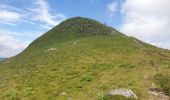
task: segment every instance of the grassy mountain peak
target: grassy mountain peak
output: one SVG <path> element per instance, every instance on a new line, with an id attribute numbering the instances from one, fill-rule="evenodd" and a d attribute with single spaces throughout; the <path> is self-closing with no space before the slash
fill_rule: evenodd
<path id="1" fill-rule="evenodd" d="M 106 26 L 106 25 L 94 20 L 88 18 L 78 17 L 73 17 L 75 18 L 70 18 L 64 21 L 49 31 L 41 37 L 36 40 L 35 42 L 41 42 L 46 41 L 44 42 L 49 42 L 54 41 L 52 42 L 58 41 L 56 42 L 67 40 L 73 39 L 79 37 L 97 36 L 106 35 L 116 34 L 117 32 L 116 30 L 110 27 Z"/>
<path id="2" fill-rule="evenodd" d="M 97 21 L 92 19 L 80 17 L 73 17 L 75 18 L 70 18 L 64 21 L 50 30 L 46 33 L 34 41 L 29 45 L 28 49 L 36 49 L 40 48 L 49 47 L 49 46 L 63 42 L 72 40 L 78 38 L 89 37 L 98 36 L 119 35 L 117 34 L 122 35 L 122 34 L 118 32 L 118 31 L 113 28 L 109 27 L 108 26 Z"/>
<path id="3" fill-rule="evenodd" d="M 70 99 L 75 100 L 130 100 L 126 98 L 117 96 L 111 98 L 106 96 L 107 92 L 114 89 L 120 89 L 120 88 L 132 90 L 140 100 L 160 100 L 159 96 L 153 96 L 153 92 L 162 92 L 170 96 L 170 84 L 169 86 L 170 78 L 170 51 L 155 47 L 133 38 L 124 35 L 114 29 L 94 20 L 86 18 L 77 17 L 75 18 L 71 18 L 58 25 L 31 43 L 26 50 L 25 50 L 20 54 L 14 57 L 7 59 L 0 63 L 0 99 L 4 100 L 66 100 Z"/>

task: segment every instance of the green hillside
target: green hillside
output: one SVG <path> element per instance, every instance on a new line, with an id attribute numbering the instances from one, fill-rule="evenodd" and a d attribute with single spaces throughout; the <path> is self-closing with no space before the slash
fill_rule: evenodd
<path id="1" fill-rule="evenodd" d="M 129 37 L 119 32 L 112 28 L 91 19 L 85 18 L 77 17 L 66 20 L 52 29 L 29 45 L 23 52 L 16 56 L 6 60 L 0 64 L 0 99 L 5 100 L 128 100 L 130 99 L 117 96 L 111 98 L 106 95 L 109 90 L 123 88 L 131 89 L 137 96 L 141 100 L 146 100 L 150 99 L 155 100 L 159 100 L 159 97 L 153 95 L 148 91 L 155 85 L 155 91 L 160 91 L 167 95 L 170 95 L 170 85 L 168 84 L 170 81 L 170 51 L 155 47 L 140 41 L 132 37 Z"/>

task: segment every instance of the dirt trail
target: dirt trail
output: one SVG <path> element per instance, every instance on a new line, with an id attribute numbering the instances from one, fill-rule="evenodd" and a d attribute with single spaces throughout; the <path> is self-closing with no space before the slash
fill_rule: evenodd
<path id="1" fill-rule="evenodd" d="M 144 85 L 148 87 L 149 99 L 150 100 L 156 100 L 154 99 L 159 100 L 170 100 L 170 98 L 163 93 L 161 92 L 156 91 L 156 86 L 152 83 L 150 78 L 148 76 L 144 76 Z"/>

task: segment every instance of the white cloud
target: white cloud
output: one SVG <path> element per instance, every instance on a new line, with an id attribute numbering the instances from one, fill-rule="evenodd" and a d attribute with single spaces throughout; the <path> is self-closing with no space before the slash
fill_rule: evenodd
<path id="1" fill-rule="evenodd" d="M 34 31 L 30 32 L 22 32 L 23 37 L 29 39 L 31 39 L 31 41 L 39 37 L 43 34 L 45 33 L 41 31 L 33 32 Z"/>
<path id="2" fill-rule="evenodd" d="M 7 30 L 0 28 L 0 57 L 8 57 L 13 56 L 17 54 L 23 50 L 35 39 L 41 35 L 42 35 L 43 32 L 16 32 Z"/>
<path id="3" fill-rule="evenodd" d="M 0 41 L 0 56 L 3 57 L 8 57 L 13 56 L 22 51 L 26 46 L 26 45 L 22 43 L 22 42 L 17 39 L 16 39 L 13 37 L 9 35 L 4 35 L 6 34 L 2 35 L 1 34 Z"/>
<path id="4" fill-rule="evenodd" d="M 48 25 L 40 25 L 41 27 L 46 29 L 49 30 L 53 28 L 52 26 Z"/>
<path id="5" fill-rule="evenodd" d="M 23 12 L 27 13 L 27 12 L 21 9 L 11 6 L 3 4 L 0 3 L 0 9 L 7 9 L 11 11 L 19 12 Z"/>
<path id="6" fill-rule="evenodd" d="M 0 20 L 3 20 L 9 22 L 15 22 L 19 20 L 21 16 L 20 15 L 20 14 L 16 12 L 12 12 L 4 10 L 0 10 Z"/>
<path id="7" fill-rule="evenodd" d="M 37 37 L 41 35 L 42 35 L 43 32 L 33 32 L 35 31 L 29 32 L 19 32 L 11 31 L 7 29 L 0 28 L 0 36 L 3 35 L 8 35 L 16 37 L 27 37 L 28 38 Z"/>
<path id="8" fill-rule="evenodd" d="M 14 24 L 21 20 L 21 16 L 22 17 L 20 13 L 12 11 L 6 10 L 0 8 L 0 22 L 5 24 L 14 25 L 16 25 Z"/>
<path id="9" fill-rule="evenodd" d="M 15 26 L 20 22 L 24 22 L 31 23 L 27 20 L 29 19 L 26 20 L 27 17 L 28 19 L 28 12 L 15 7 L 9 6 L 4 4 L 0 4 L 0 24 L 6 24 L 10 25 Z"/>
<path id="10" fill-rule="evenodd" d="M 117 2 L 111 2 L 113 3 L 109 3 L 107 6 L 107 10 L 111 13 L 113 13 L 117 11 L 118 10 L 118 6 Z"/>
<path id="11" fill-rule="evenodd" d="M 170 38 L 169 40 L 170 34 L 170 9 L 170 0 L 125 0 L 123 4 L 122 5 L 121 12 L 123 16 L 123 24 L 120 29 L 122 32 L 126 33 L 131 36 L 134 36 L 142 40 L 158 46 L 160 47 L 169 48 L 170 48 Z"/>
<path id="12" fill-rule="evenodd" d="M 50 8 L 47 2 L 45 1 L 47 0 L 36 0 L 35 5 L 37 7 L 35 7 L 31 9 L 30 9 L 33 14 L 32 16 L 33 20 L 37 20 L 45 23 L 46 24 L 50 24 L 48 25 L 54 26 L 58 24 L 63 20 L 67 17 L 66 16 L 62 14 L 58 13 L 54 15 L 53 16 L 50 12 Z"/>
<path id="13" fill-rule="evenodd" d="M 107 20 L 108 18 L 110 23 L 114 23 L 121 18 L 119 17 L 120 15 L 120 10 L 121 0 L 113 0 L 113 2 L 107 4 L 106 8 L 107 14 L 108 15 L 107 18 Z M 114 17 L 114 21 L 113 19 Z"/>

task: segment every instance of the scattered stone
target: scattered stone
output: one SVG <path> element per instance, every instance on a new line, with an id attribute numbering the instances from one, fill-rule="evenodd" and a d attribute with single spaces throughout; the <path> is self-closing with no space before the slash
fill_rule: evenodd
<path id="1" fill-rule="evenodd" d="M 161 92 L 153 91 L 148 91 L 148 93 L 158 97 L 159 99 L 160 100 L 169 100 L 169 97 L 167 96 Z"/>
<path id="2" fill-rule="evenodd" d="M 107 95 L 111 96 L 118 95 L 124 96 L 128 98 L 132 98 L 137 99 L 137 97 L 131 90 L 127 89 L 114 89 L 116 90 L 112 90 L 107 93 Z"/>
<path id="3" fill-rule="evenodd" d="M 152 84 L 151 88 L 149 89 L 148 93 L 159 98 L 159 100 L 169 100 L 170 98 L 167 96 L 162 92 L 160 92 L 156 91 L 156 89 L 157 87 Z"/>
<path id="4" fill-rule="evenodd" d="M 73 45 L 76 45 L 77 44 L 76 40 L 74 43 L 73 41 Z"/>
<path id="5" fill-rule="evenodd" d="M 67 93 L 66 92 L 63 92 L 59 95 L 65 96 L 63 95 L 67 95 Z"/>
<path id="6" fill-rule="evenodd" d="M 50 49 L 45 50 L 45 52 L 50 51 L 54 51 L 58 49 L 56 48 L 48 48 Z"/>
<path id="7" fill-rule="evenodd" d="M 153 82 L 150 88 L 149 87 L 148 93 L 159 98 L 159 100 L 169 100 L 169 97 L 167 96 L 162 92 L 157 91 L 157 87 L 158 88 Z"/>
<path id="8" fill-rule="evenodd" d="M 169 100 L 169 97 L 165 95 L 161 92 L 159 92 L 158 95 L 160 100 Z"/>
<path id="9" fill-rule="evenodd" d="M 51 82 L 50 85 L 54 87 L 56 86 L 56 83 L 55 82 Z"/>
<path id="10" fill-rule="evenodd" d="M 154 91 L 148 91 L 148 93 L 154 95 L 155 96 L 159 96 L 157 95 L 159 94 Z"/>

